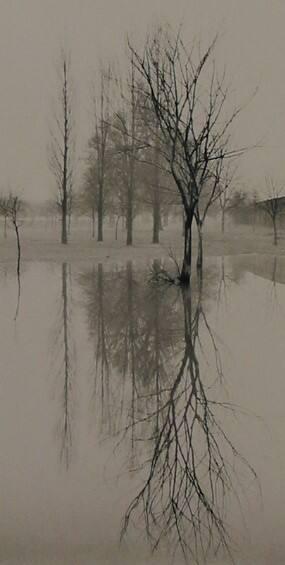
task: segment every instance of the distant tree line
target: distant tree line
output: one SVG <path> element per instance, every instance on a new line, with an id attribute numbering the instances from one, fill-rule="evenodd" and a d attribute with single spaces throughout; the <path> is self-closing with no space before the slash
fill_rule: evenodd
<path id="1" fill-rule="evenodd" d="M 57 185 L 57 206 L 61 216 L 61 243 L 67 243 L 72 213 L 83 214 L 90 217 L 92 238 L 103 241 L 106 217 L 113 222 L 116 240 L 120 221 L 124 227 L 126 245 L 132 245 L 134 237 L 134 221 L 139 214 L 150 213 L 152 217 L 152 243 L 159 243 L 163 220 L 171 211 L 183 218 L 184 249 L 177 280 L 182 285 L 189 285 L 192 265 L 194 226 L 198 237 L 197 269 L 201 271 L 203 263 L 203 236 L 205 221 L 210 214 L 220 213 L 222 234 L 226 229 L 226 217 L 230 216 L 235 222 L 257 225 L 268 215 L 273 227 L 275 245 L 278 238 L 277 232 L 279 208 L 276 197 L 269 199 L 275 206 L 261 205 L 255 193 L 251 196 L 236 187 L 236 174 L 237 160 L 246 150 L 246 146 L 238 147 L 233 142 L 233 127 L 243 107 L 229 105 L 229 90 L 224 72 L 220 72 L 215 55 L 217 36 L 204 49 L 193 41 L 189 46 L 180 29 L 177 34 L 166 26 L 157 28 L 148 36 L 142 49 L 137 49 L 134 43 L 128 41 L 128 57 L 125 74 L 120 73 L 110 65 L 101 65 L 97 72 L 92 97 L 92 116 L 91 133 L 86 146 L 87 150 L 82 178 L 74 192 L 75 166 L 75 111 L 70 56 L 63 52 L 58 67 L 58 87 L 49 152 L 49 163 Z"/>
<path id="2" fill-rule="evenodd" d="M 230 131 L 242 108 L 236 107 L 228 114 L 228 91 L 224 75 L 220 76 L 216 68 L 214 55 L 217 38 L 203 52 L 196 44 L 188 47 L 180 32 L 174 34 L 167 28 L 158 28 L 146 41 L 142 52 L 137 51 L 134 45 L 128 43 L 128 70 L 125 76 L 119 76 L 110 66 L 101 68 L 98 74 L 93 99 L 93 127 L 89 141 L 83 181 L 77 199 L 77 206 L 90 215 L 92 226 L 92 234 L 100 243 L 104 237 L 104 221 L 107 215 L 113 217 L 117 229 L 120 218 L 124 223 L 126 230 L 126 245 L 132 245 L 134 220 L 139 212 L 150 211 L 153 219 L 152 242 L 158 243 L 163 214 L 174 204 L 183 210 L 184 228 L 184 252 L 179 278 L 181 284 L 189 284 L 192 261 L 192 229 L 194 221 L 197 229 L 198 241 L 197 268 L 201 269 L 203 261 L 203 228 L 210 208 L 226 189 L 227 175 L 231 162 L 244 151 L 231 145 Z M 74 201 L 72 189 L 74 172 L 73 140 L 74 136 L 72 90 L 69 58 L 63 53 L 59 71 L 58 111 L 55 115 L 50 151 L 50 165 L 56 179 L 58 191 L 58 202 L 62 218 L 62 244 L 67 242 L 67 216 L 71 211 Z"/>
<path id="3" fill-rule="evenodd" d="M 138 213 L 151 212 L 153 220 L 152 243 L 159 243 L 159 235 L 162 224 L 162 216 L 167 214 L 171 205 L 178 202 L 171 177 L 161 162 L 161 137 L 157 121 L 137 75 L 132 57 L 130 63 L 130 70 L 124 84 L 113 74 L 111 68 L 101 69 L 99 76 L 99 92 L 94 94 L 94 130 L 88 144 L 88 152 L 82 188 L 78 198 L 79 209 L 90 216 L 92 223 L 92 234 L 95 238 L 95 222 L 97 218 L 97 240 L 102 242 L 104 220 L 107 215 L 114 220 L 116 236 L 118 223 L 121 219 L 126 229 L 126 245 L 133 244 L 133 229 L 134 221 Z M 112 108 L 110 98 L 117 101 L 116 108 Z"/>

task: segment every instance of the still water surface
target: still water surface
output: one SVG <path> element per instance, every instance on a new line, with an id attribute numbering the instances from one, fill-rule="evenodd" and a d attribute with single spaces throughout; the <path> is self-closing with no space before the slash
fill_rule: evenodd
<path id="1" fill-rule="evenodd" d="M 192 560 L 204 557 L 207 563 L 231 563 L 230 557 L 221 546 L 230 547 L 235 563 L 275 565 L 285 563 L 285 457 L 284 440 L 285 418 L 285 261 L 280 258 L 243 256 L 216 260 L 208 264 L 202 281 L 193 281 L 191 292 L 183 294 L 177 289 L 147 283 L 148 271 L 130 263 L 118 266 L 29 263 L 22 266 L 20 295 L 13 267 L 2 264 L 0 268 L 1 379 L 0 394 L 0 563 L 138 563 L 183 563 L 182 550 Z M 120 544 L 120 535 L 125 526 L 126 531 Z"/>

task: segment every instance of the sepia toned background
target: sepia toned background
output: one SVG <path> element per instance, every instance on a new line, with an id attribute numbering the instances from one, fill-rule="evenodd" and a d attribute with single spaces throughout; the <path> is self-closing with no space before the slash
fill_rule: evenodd
<path id="1" fill-rule="evenodd" d="M 139 41 L 155 22 L 169 22 L 174 28 L 182 23 L 185 36 L 191 41 L 200 37 L 205 45 L 219 30 L 220 40 L 217 50 L 217 59 L 226 66 L 233 93 L 231 99 L 246 103 L 246 109 L 239 118 L 238 133 L 242 145 L 260 145 L 244 157 L 241 167 L 248 182 L 257 189 L 265 174 L 273 174 L 282 181 L 285 138 L 285 65 L 284 61 L 285 43 L 284 27 L 285 17 L 285 3 L 277 0 L 180 0 L 84 0 L 0 0 L 0 60 L 1 78 L 0 101 L 0 122 L 1 126 L 0 155 L 1 185 L 16 185 L 26 199 L 44 200 L 51 189 L 53 181 L 48 170 L 46 149 L 49 133 L 49 126 L 55 77 L 54 68 L 61 46 L 68 47 L 72 56 L 73 74 L 76 87 L 76 114 L 78 159 L 82 156 L 87 141 L 86 127 L 90 121 L 90 86 L 94 80 L 94 72 L 100 61 L 111 61 L 124 67 L 126 33 Z"/>

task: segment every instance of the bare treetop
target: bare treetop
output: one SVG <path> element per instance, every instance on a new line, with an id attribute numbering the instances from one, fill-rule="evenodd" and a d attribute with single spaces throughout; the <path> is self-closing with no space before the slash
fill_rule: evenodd
<path id="1" fill-rule="evenodd" d="M 233 147 L 231 141 L 231 126 L 241 111 L 241 107 L 235 107 L 229 112 L 227 106 L 229 92 L 223 72 L 221 77 L 216 68 L 214 55 L 217 37 L 202 51 L 199 45 L 188 48 L 182 37 L 181 30 L 176 35 L 168 29 L 159 28 L 146 42 L 143 52 L 139 53 L 129 41 L 129 47 L 134 65 L 143 80 L 145 94 L 151 102 L 164 141 L 163 154 L 180 195 L 186 219 L 185 228 L 184 260 L 180 279 L 183 284 L 189 284 L 192 248 L 192 224 L 194 216 L 197 224 L 200 241 L 200 256 L 202 252 L 202 228 L 207 212 L 217 193 L 225 161 L 241 154 L 244 149 Z M 208 195 L 202 211 L 199 207 L 201 196 L 207 191 Z"/>
<path id="2" fill-rule="evenodd" d="M 50 169 L 55 178 L 57 190 L 57 202 L 61 210 L 62 216 L 62 226 L 61 243 L 67 243 L 67 215 L 71 208 L 74 176 L 75 140 L 74 131 L 73 92 L 73 87 L 71 75 L 70 55 L 66 51 L 62 50 L 56 72 L 58 79 L 58 85 L 57 102 L 53 117 L 53 126 L 50 134 L 51 138 L 49 146 L 49 163 Z"/>

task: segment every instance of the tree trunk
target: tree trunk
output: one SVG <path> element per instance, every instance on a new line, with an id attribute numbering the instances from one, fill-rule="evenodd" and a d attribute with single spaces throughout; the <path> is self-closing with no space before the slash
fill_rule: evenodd
<path id="1" fill-rule="evenodd" d="M 155 195 L 153 209 L 153 234 L 152 243 L 154 244 L 158 244 L 159 242 L 159 236 L 161 220 L 160 215 L 160 206 L 159 195 Z"/>
<path id="2" fill-rule="evenodd" d="M 197 265 L 197 271 L 202 270 L 203 264 L 203 238 L 202 225 L 201 221 L 198 220 L 197 222 L 198 242 L 198 246 Z"/>
<path id="3" fill-rule="evenodd" d="M 276 246 L 278 242 L 277 229 L 276 218 L 273 218 L 273 222 L 274 236 L 274 245 Z"/>
<path id="4" fill-rule="evenodd" d="M 225 230 L 225 211 L 223 207 L 222 209 L 221 224 L 221 231 L 224 236 Z"/>
<path id="5" fill-rule="evenodd" d="M 118 229 L 120 217 L 119 215 L 116 220 L 115 227 L 115 239 L 117 242 L 118 236 Z"/>
<path id="6" fill-rule="evenodd" d="M 4 219 L 4 237 L 6 240 L 7 236 L 7 217 L 5 214 Z"/>
<path id="7" fill-rule="evenodd" d="M 185 217 L 184 209 L 182 209 L 182 217 L 181 215 L 182 223 L 182 235 L 185 239 L 185 228 L 186 224 Z"/>
<path id="8" fill-rule="evenodd" d="M 128 183 L 127 200 L 127 215 L 126 219 L 127 235 L 127 239 L 126 244 L 128 245 L 132 245 L 133 243 L 133 183 L 132 174 L 131 172 L 131 177 Z"/>
<path id="9" fill-rule="evenodd" d="M 184 255 L 182 269 L 180 276 L 180 283 L 185 286 L 189 286 L 190 282 L 191 271 L 192 259 L 192 235 L 193 213 L 188 211 L 184 225 Z"/>
<path id="10" fill-rule="evenodd" d="M 103 239 L 103 187 L 102 183 L 99 184 L 98 203 L 98 228 L 97 241 L 102 243 Z"/>
<path id="11" fill-rule="evenodd" d="M 95 237 L 95 209 L 93 206 L 92 208 L 91 220 L 92 224 L 92 239 L 96 238 Z"/>
<path id="12" fill-rule="evenodd" d="M 159 133 L 158 122 L 156 125 L 155 139 L 154 160 L 154 169 L 153 200 L 153 233 L 152 244 L 159 244 L 159 234 L 161 226 L 161 205 L 160 184 L 159 161 L 159 150 L 158 137 Z"/>
<path id="13" fill-rule="evenodd" d="M 67 224 L 68 202 L 68 166 L 69 144 L 69 127 L 68 104 L 68 95 L 67 72 L 66 61 L 64 61 L 64 77 L 63 92 L 64 128 L 63 133 L 64 137 L 63 154 L 63 167 L 62 190 L 62 233 L 61 240 L 62 244 L 67 244 Z"/>
<path id="14" fill-rule="evenodd" d="M 277 265 L 277 257 L 275 254 L 273 264 L 272 281 L 275 288 L 276 285 L 276 281 Z"/>
<path id="15" fill-rule="evenodd" d="M 16 222 L 17 221 L 12 222 L 14 223 L 15 230 L 17 242 L 18 257 L 17 260 L 17 271 L 18 277 L 20 274 L 20 268 L 21 254 L 21 250 L 19 232 L 18 226 Z"/>
<path id="16" fill-rule="evenodd" d="M 136 148 L 136 114 L 137 110 L 136 97 L 135 72 L 135 68 L 133 58 L 131 61 L 131 82 L 130 86 L 131 98 L 131 124 L 130 131 L 131 139 L 130 143 L 129 164 L 129 174 L 127 192 L 127 245 L 132 245 L 133 241 L 133 219 L 134 211 L 133 209 L 134 205 L 135 183 L 135 170 Z"/>
<path id="17" fill-rule="evenodd" d="M 255 232 L 256 224 L 256 204 L 253 211 L 253 220 L 252 222 L 253 232 Z"/>
<path id="18" fill-rule="evenodd" d="M 62 223 L 61 242 L 63 244 L 67 244 L 67 204 L 65 196 L 63 199 L 61 209 L 62 207 Z"/>
<path id="19" fill-rule="evenodd" d="M 71 209 L 68 213 L 68 235 L 70 235 L 71 231 L 71 218 L 72 214 L 71 213 Z"/>

